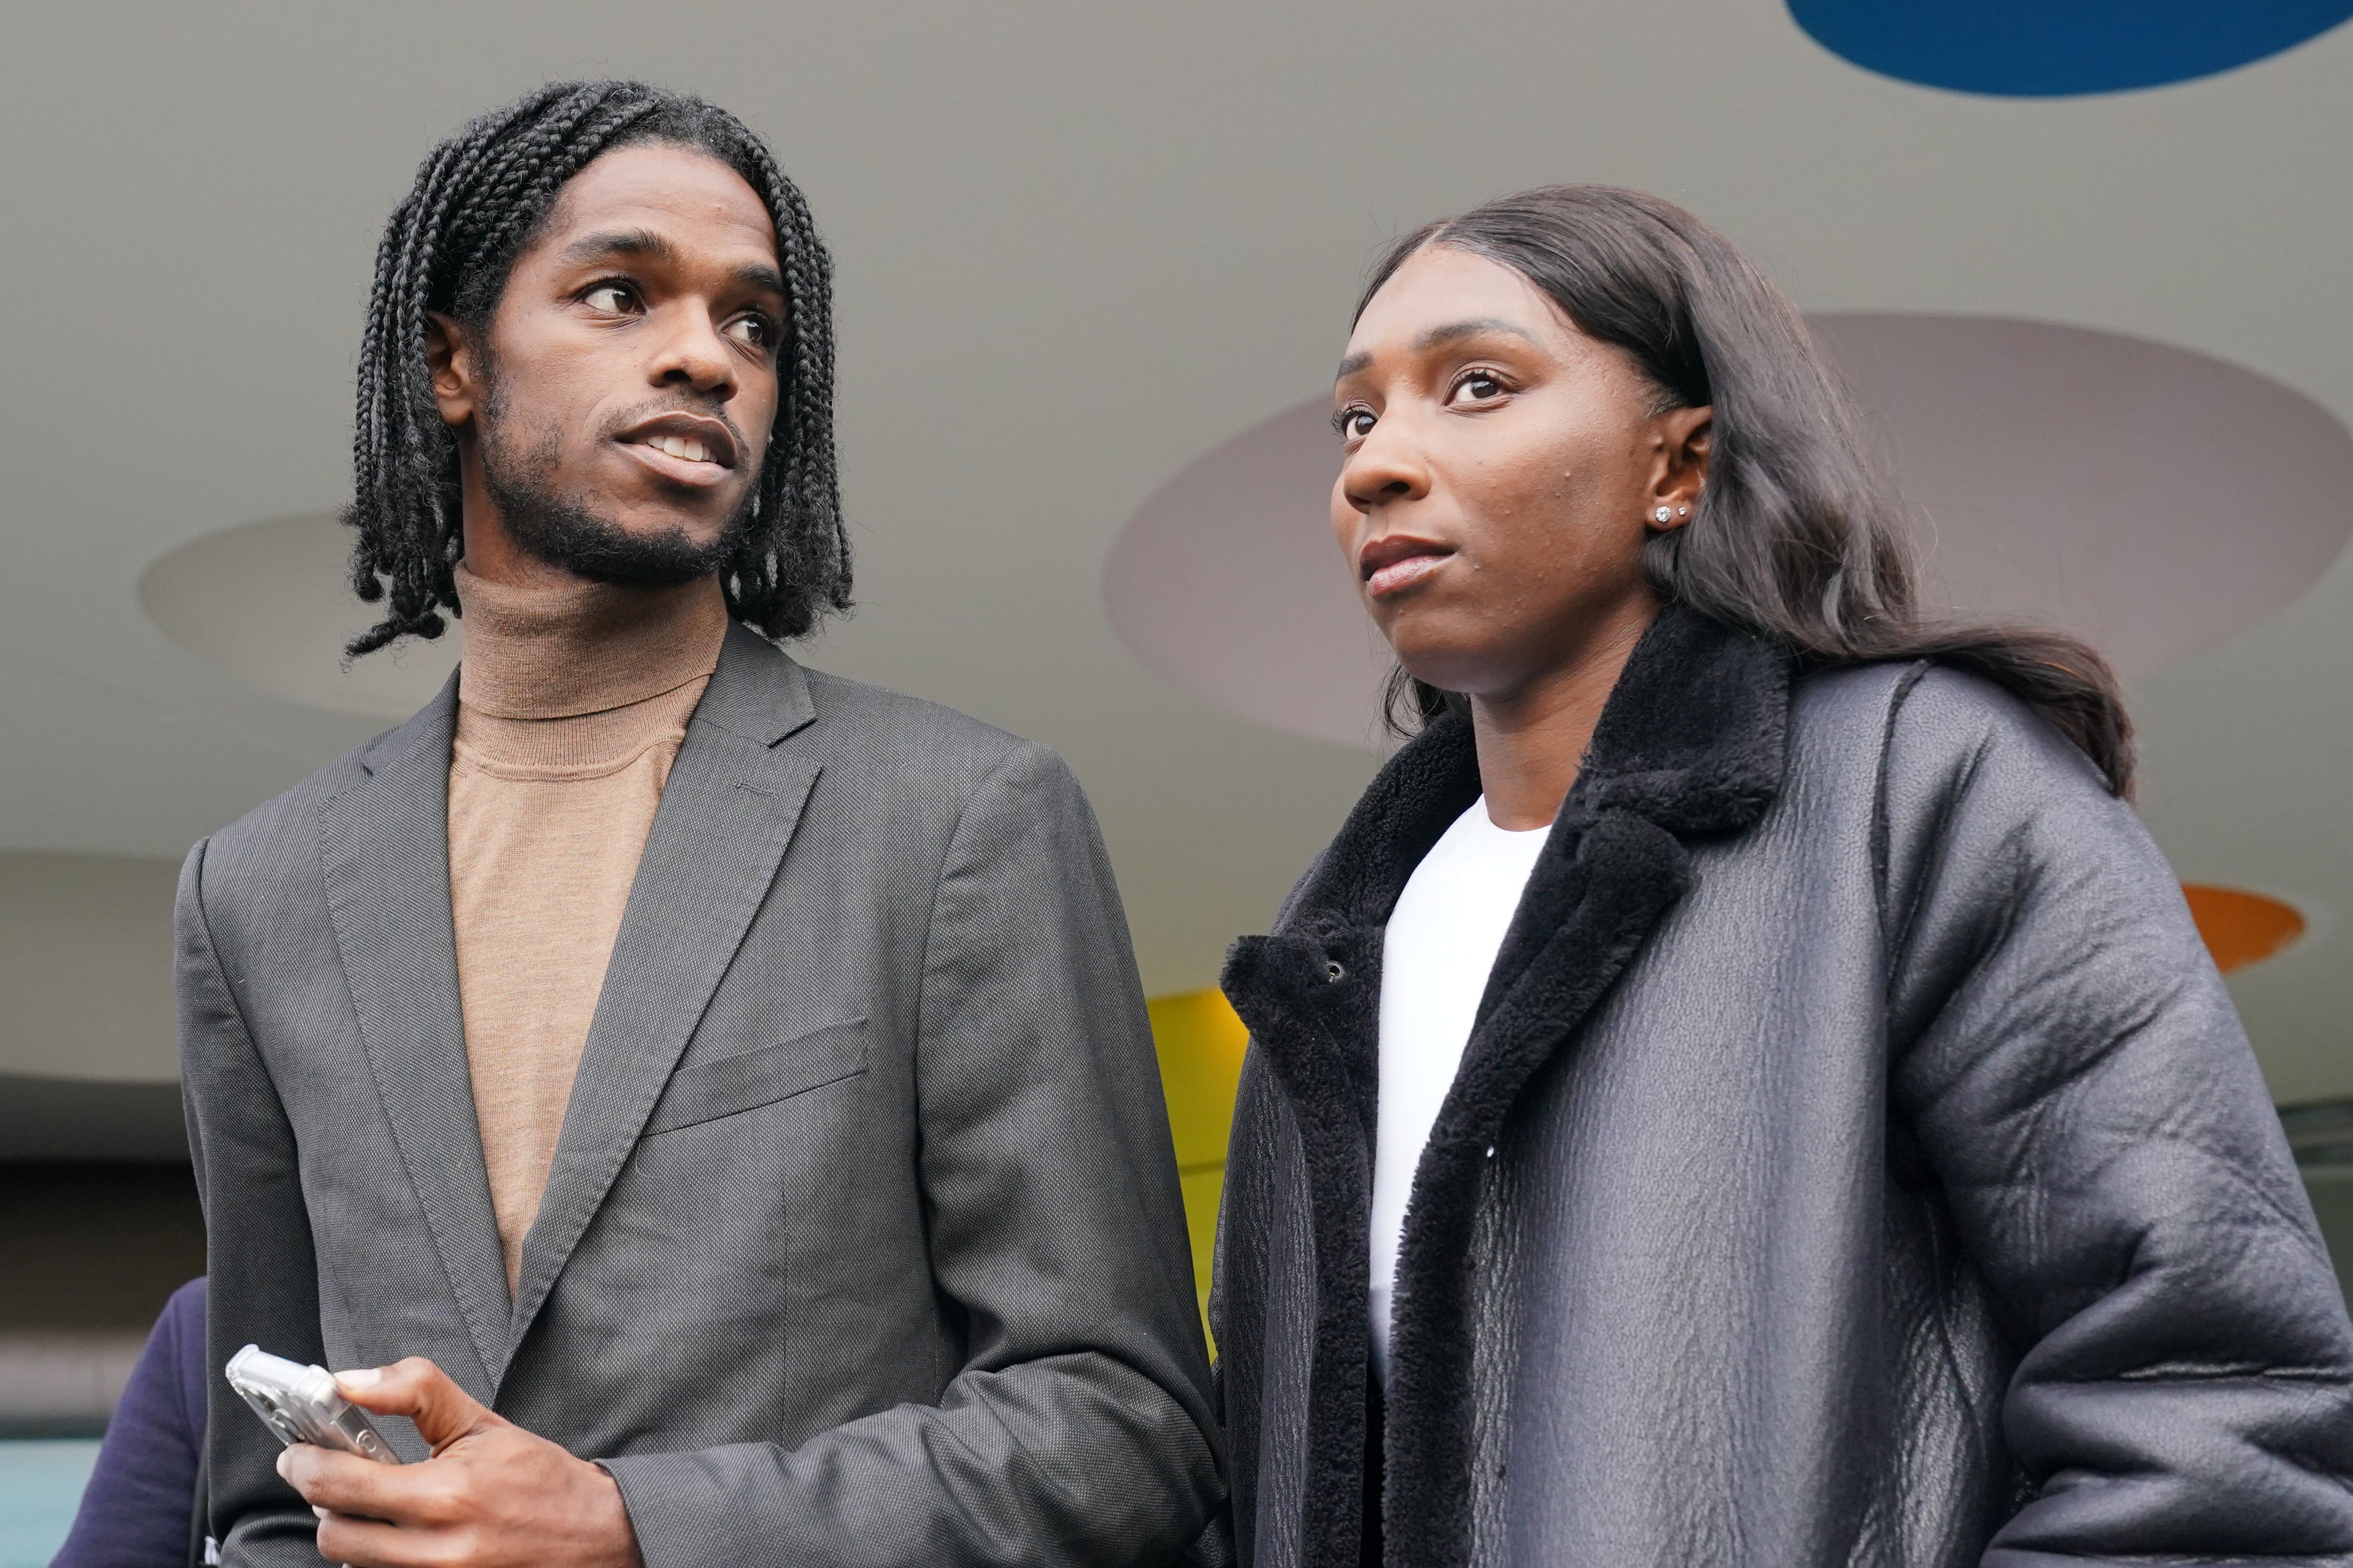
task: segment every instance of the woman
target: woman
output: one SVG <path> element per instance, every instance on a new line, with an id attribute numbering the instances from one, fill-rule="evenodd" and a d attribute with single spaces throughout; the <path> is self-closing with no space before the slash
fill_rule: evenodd
<path id="1" fill-rule="evenodd" d="M 1253 1034 L 1227 1175 L 1213 1320 L 1230 1433 L 1238 1544 L 1250 1564 L 1810 1565 L 2339 1560 L 2353 1550 L 2353 1332 L 2254 1062 L 2169 871 L 2129 808 L 2130 733 L 2107 668 L 2068 638 L 1929 624 L 1917 608 L 1892 503 L 1862 458 L 1852 416 L 1792 306 L 1736 248 L 1674 206 L 1629 191 L 1558 186 L 1508 198 L 1409 237 L 1381 265 L 1360 309 L 1334 395 L 1345 457 L 1331 510 L 1343 554 L 1406 677 L 1419 731 L 1383 770 L 1266 935 L 1236 944 L 1224 985 Z"/>

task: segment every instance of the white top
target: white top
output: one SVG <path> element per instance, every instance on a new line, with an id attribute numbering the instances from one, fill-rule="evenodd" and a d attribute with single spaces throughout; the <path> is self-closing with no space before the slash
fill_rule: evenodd
<path id="1" fill-rule="evenodd" d="M 1377 1127 L 1369 1219 L 1370 1333 L 1374 1366 L 1387 1386 L 1394 1279 L 1408 1199 L 1418 1164 L 1440 1109 L 1453 1082 L 1492 968 L 1549 830 L 1507 831 L 1493 826 L 1482 797 L 1453 823 L 1413 870 L 1387 926 L 1379 1005 Z"/>

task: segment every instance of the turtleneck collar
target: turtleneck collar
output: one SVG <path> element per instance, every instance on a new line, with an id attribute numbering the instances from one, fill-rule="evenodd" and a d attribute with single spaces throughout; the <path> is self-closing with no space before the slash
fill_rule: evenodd
<path id="1" fill-rule="evenodd" d="M 668 590 L 632 589 L 574 579 L 553 584 L 523 586 L 480 578 L 460 563 L 454 572 L 467 639 L 459 673 L 459 702 L 476 712 L 494 718 L 543 721 L 601 712 L 645 700 L 710 675 L 716 668 L 730 617 L 717 577 L 703 577 Z"/>

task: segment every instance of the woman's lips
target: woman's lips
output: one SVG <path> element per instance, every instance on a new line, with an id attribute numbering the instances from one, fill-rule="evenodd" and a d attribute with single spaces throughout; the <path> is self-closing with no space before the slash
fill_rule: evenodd
<path id="1" fill-rule="evenodd" d="M 1451 552 L 1432 551 L 1410 554 L 1377 566 L 1366 579 L 1366 592 L 1374 598 L 1385 597 L 1401 591 L 1421 581 L 1440 568 L 1451 558 Z"/>

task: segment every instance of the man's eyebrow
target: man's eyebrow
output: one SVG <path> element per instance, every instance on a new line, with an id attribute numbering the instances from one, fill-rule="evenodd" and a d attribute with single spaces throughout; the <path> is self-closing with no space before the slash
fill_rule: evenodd
<path id="1" fill-rule="evenodd" d="M 736 268 L 731 276 L 738 285 L 783 296 L 787 292 L 784 279 L 776 268 L 755 263 Z"/>
<path id="2" fill-rule="evenodd" d="M 638 257 L 667 263 L 678 260 L 678 249 L 664 235 L 648 229 L 590 234 L 567 246 L 561 258 L 567 263 L 583 264 L 617 257 Z"/>
<path id="3" fill-rule="evenodd" d="M 563 260 L 572 265 L 586 265 L 621 257 L 641 258 L 665 264 L 674 264 L 681 258 L 677 246 L 667 237 L 654 230 L 640 229 L 591 234 L 573 243 L 563 252 Z M 739 286 L 781 295 L 786 292 L 785 281 L 776 267 L 752 262 L 733 269 L 730 279 Z"/>
<path id="4" fill-rule="evenodd" d="M 1426 352 L 1455 342 L 1490 332 L 1503 332 L 1533 343 L 1537 340 L 1524 328 L 1504 319 L 1489 317 L 1461 320 L 1426 330 L 1413 341 L 1413 352 Z M 1361 352 L 1345 356 L 1340 363 L 1335 373 L 1335 381 L 1343 380 L 1369 367 L 1374 358 L 1369 353 Z"/>

